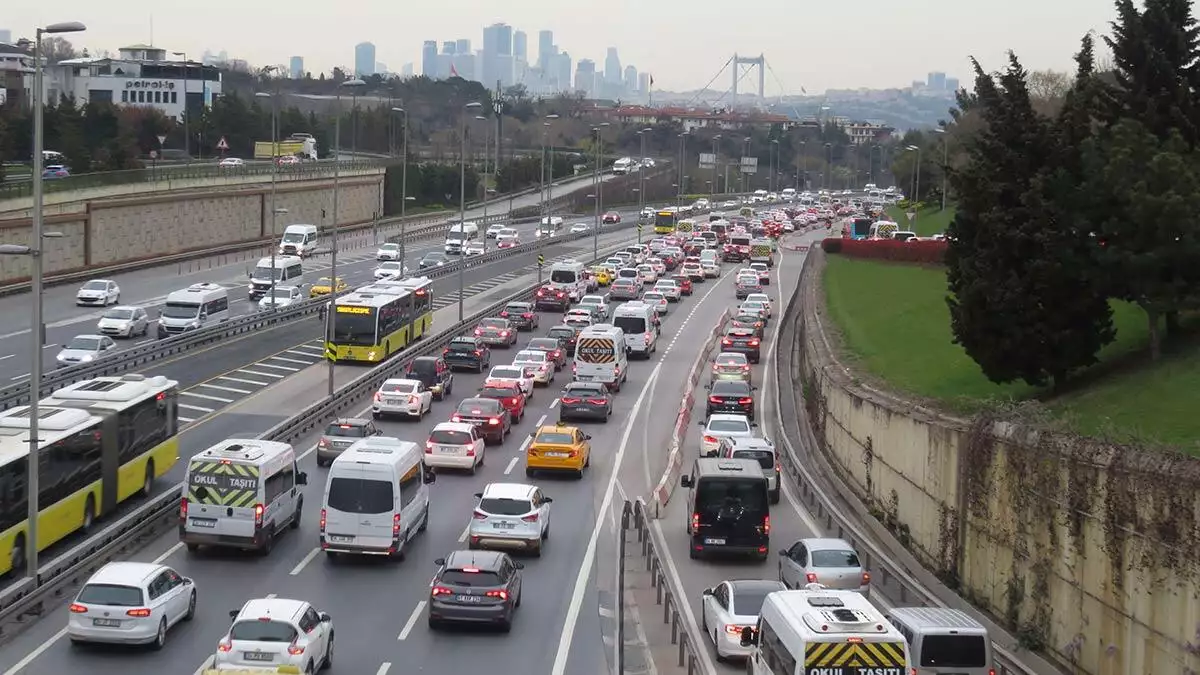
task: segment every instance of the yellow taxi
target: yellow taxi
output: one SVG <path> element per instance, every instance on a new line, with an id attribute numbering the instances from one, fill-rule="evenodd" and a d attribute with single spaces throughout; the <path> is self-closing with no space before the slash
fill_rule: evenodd
<path id="1" fill-rule="evenodd" d="M 560 424 L 551 426 L 541 426 L 533 435 L 526 454 L 526 475 L 531 478 L 539 471 L 564 471 L 573 473 L 576 478 L 582 478 L 584 471 L 590 464 L 590 436 L 576 427 Z"/>
<path id="2" fill-rule="evenodd" d="M 609 286 L 615 276 L 615 271 L 608 267 L 601 265 L 597 265 L 592 268 L 592 272 L 597 282 L 601 286 Z"/>
<path id="3" fill-rule="evenodd" d="M 330 294 L 332 287 L 336 287 L 336 292 L 340 293 L 345 291 L 349 288 L 347 282 L 340 277 L 335 280 L 328 277 L 322 277 L 315 282 L 309 290 L 309 297 L 313 298 Z"/>

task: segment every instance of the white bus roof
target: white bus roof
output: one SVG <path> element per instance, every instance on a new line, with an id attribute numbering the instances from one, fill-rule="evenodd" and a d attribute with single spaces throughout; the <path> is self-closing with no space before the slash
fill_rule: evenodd
<path id="1" fill-rule="evenodd" d="M 271 267 L 273 262 L 275 268 L 285 268 L 291 265 L 302 264 L 301 258 L 297 256 L 277 256 L 273 259 L 269 257 L 261 258 L 256 266 L 261 267 Z"/>
<path id="2" fill-rule="evenodd" d="M 212 462 L 225 461 L 255 465 L 264 463 L 273 458 L 293 450 L 292 446 L 286 443 L 256 439 L 226 439 L 193 456 L 190 461 Z"/>
<path id="3" fill-rule="evenodd" d="M 43 403 L 52 406 L 63 406 L 104 411 L 116 411 L 146 399 L 163 395 L 168 391 L 178 387 L 179 383 L 162 376 L 147 377 L 140 374 L 128 374 L 120 376 L 99 377 L 69 385 L 53 392 Z"/>
<path id="4" fill-rule="evenodd" d="M 878 609 L 856 591 L 827 589 L 819 584 L 810 584 L 802 589 L 775 592 L 769 595 L 767 602 L 773 604 L 786 623 L 806 641 L 844 641 L 847 637 L 856 636 L 878 641 L 878 638 L 889 638 L 902 641 L 903 637 Z"/>
<path id="5" fill-rule="evenodd" d="M 38 410 L 40 447 L 46 447 L 64 438 L 71 436 L 79 430 L 100 422 L 102 419 L 78 408 L 49 406 L 42 404 Z M 30 429 L 29 407 L 25 406 L 0 412 L 0 467 L 18 459 L 29 455 Z"/>
<path id="6" fill-rule="evenodd" d="M 433 280 L 425 276 L 419 277 L 411 277 L 398 280 L 383 282 L 389 285 L 392 285 L 412 291 L 427 289 L 433 285 Z"/>
<path id="7" fill-rule="evenodd" d="M 381 307 L 405 295 L 408 291 L 384 292 L 365 292 L 362 288 L 348 295 L 340 297 L 336 301 L 336 306 L 361 306 L 377 308 Z"/>

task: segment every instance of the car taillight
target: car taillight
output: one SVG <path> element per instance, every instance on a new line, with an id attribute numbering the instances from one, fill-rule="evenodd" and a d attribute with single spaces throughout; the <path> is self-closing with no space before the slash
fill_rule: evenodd
<path id="1" fill-rule="evenodd" d="M 558 292 L 557 295 L 558 298 L 560 298 L 564 297 L 564 293 L 562 292 Z"/>
<path id="2" fill-rule="evenodd" d="M 700 526 L 700 519 L 701 517 L 699 513 L 693 513 L 691 520 L 691 526 L 694 533 Z"/>
<path id="3" fill-rule="evenodd" d="M 535 512 L 522 518 L 522 521 L 528 523 L 534 523 L 538 522 L 539 518 L 539 514 Z"/>
<path id="4" fill-rule="evenodd" d="M 715 437 L 710 435 L 706 435 L 703 437 L 703 441 L 707 443 L 715 443 L 719 440 Z"/>
<path id="5" fill-rule="evenodd" d="M 473 519 L 478 520 L 486 520 L 488 517 L 488 515 L 476 509 L 473 513 Z"/>
<path id="6" fill-rule="evenodd" d="M 468 446 L 465 455 L 468 457 L 474 457 L 476 453 L 475 452 L 474 446 L 472 445 L 473 446 Z"/>
<path id="7" fill-rule="evenodd" d="M 297 645 L 293 643 L 293 644 L 289 646 L 287 650 L 289 655 L 302 655 L 305 651 L 305 646 Z"/>
<path id="8" fill-rule="evenodd" d="M 738 400 L 739 405 L 749 405 L 753 403 L 753 399 L 750 397 L 745 397 Z"/>
<path id="9" fill-rule="evenodd" d="M 394 514 L 393 519 L 392 530 L 392 534 L 393 538 L 398 537 L 401 531 L 401 514 Z"/>
<path id="10" fill-rule="evenodd" d="M 181 521 L 187 520 L 188 514 L 188 507 L 189 503 L 187 498 L 185 497 L 181 499 L 180 508 L 180 512 L 179 516 Z"/>
<path id="11" fill-rule="evenodd" d="M 474 331 L 474 335 L 476 336 L 480 336 L 482 335 L 482 331 L 481 329 L 477 329 Z"/>
<path id="12" fill-rule="evenodd" d="M 871 576 L 869 572 L 862 572 L 862 585 L 866 585 L 870 584 L 871 580 Z"/>
<path id="13" fill-rule="evenodd" d="M 500 336 L 502 337 L 506 337 L 509 335 L 509 331 L 505 330 L 503 330 L 500 332 Z"/>
<path id="14" fill-rule="evenodd" d="M 506 590 L 492 590 L 486 592 L 485 596 L 491 598 L 497 598 L 503 600 L 507 600 L 509 596 Z"/>
<path id="15" fill-rule="evenodd" d="M 450 352 L 450 348 L 449 350 L 448 348 L 443 350 L 443 356 L 445 356 L 449 354 Z"/>
<path id="16" fill-rule="evenodd" d="M 587 399 L 588 403 L 595 405 L 604 405 L 606 402 L 606 400 L 601 398 L 591 398 Z"/>
<path id="17" fill-rule="evenodd" d="M 476 350 L 473 352 L 474 356 L 479 357 L 482 355 L 482 351 L 480 350 Z"/>
<path id="18" fill-rule="evenodd" d="M 555 349 L 552 353 L 554 358 L 557 359 L 562 356 L 561 355 L 561 350 L 560 350 Z"/>
<path id="19" fill-rule="evenodd" d="M 763 534 L 769 534 L 771 529 L 770 520 L 770 516 L 764 516 L 763 522 L 762 529 Z"/>
<path id="20" fill-rule="evenodd" d="M 382 393 L 380 392 L 376 392 L 373 397 L 374 401 L 378 402 L 382 400 Z"/>
<path id="21" fill-rule="evenodd" d="M 329 443 L 330 442 L 326 439 L 324 438 L 320 438 L 318 444 L 319 447 L 328 447 Z"/>
<path id="22" fill-rule="evenodd" d="M 518 404 L 519 400 L 516 396 L 512 398 L 508 399 L 508 404 L 511 406 L 515 406 Z"/>
<path id="23" fill-rule="evenodd" d="M 76 603 L 71 603 L 69 607 L 70 612 L 75 613 L 85 613 L 89 610 L 86 606 Z"/>
<path id="24" fill-rule="evenodd" d="M 136 609 L 131 609 L 126 612 L 127 616 L 141 618 L 149 617 L 151 614 L 151 610 L 148 608 L 138 608 Z"/>
<path id="25" fill-rule="evenodd" d="M 526 319 L 532 319 L 534 314 L 530 313 L 525 313 L 521 315 L 523 316 L 522 317 Z"/>
<path id="26" fill-rule="evenodd" d="M 501 311 L 499 315 L 502 318 L 507 318 L 510 314 L 506 311 Z"/>
<path id="27" fill-rule="evenodd" d="M 732 345 L 733 341 L 728 338 L 726 338 L 722 340 L 722 344 L 726 346 Z"/>
<path id="28" fill-rule="evenodd" d="M 487 423 L 489 426 L 493 426 L 501 424 L 500 423 L 500 419 L 496 417 L 493 417 L 488 419 Z"/>
<path id="29" fill-rule="evenodd" d="M 818 578 L 816 574 L 810 572 L 806 574 L 806 583 L 817 583 Z"/>
<path id="30" fill-rule="evenodd" d="M 260 503 L 261 504 L 255 504 L 254 509 L 254 515 L 255 527 L 258 528 L 262 527 L 263 523 L 263 518 L 265 509 L 264 505 Z"/>
<path id="31" fill-rule="evenodd" d="M 320 513 L 319 522 L 319 531 L 323 533 L 326 529 L 327 515 L 326 509 L 322 509 Z"/>
<path id="32" fill-rule="evenodd" d="M 560 401 L 562 404 L 567 405 L 578 404 L 581 400 L 580 398 L 572 397 L 563 397 Z"/>
<path id="33" fill-rule="evenodd" d="M 427 441 L 425 445 L 425 454 L 432 454 L 433 452 L 434 444 L 431 442 Z"/>
<path id="34" fill-rule="evenodd" d="M 452 591 L 447 588 L 438 586 L 434 586 L 431 590 L 431 597 L 437 597 L 443 595 L 451 595 Z"/>
<path id="35" fill-rule="evenodd" d="M 753 339 L 749 341 L 749 345 L 752 346 L 758 346 L 761 342 L 757 339 Z"/>
<path id="36" fill-rule="evenodd" d="M 725 627 L 725 633 L 729 635 L 735 636 L 739 636 L 742 632 L 743 626 L 731 624 L 727 624 Z"/>
<path id="37" fill-rule="evenodd" d="M 454 422 L 461 422 L 462 420 L 461 416 L 460 416 L 456 414 L 451 416 L 451 421 Z"/>
<path id="38" fill-rule="evenodd" d="M 217 651 L 226 653 L 232 651 L 232 645 L 231 641 L 220 641 L 217 648 L 219 650 Z"/>
<path id="39" fill-rule="evenodd" d="M 652 335 L 650 332 L 648 332 L 644 334 L 644 340 L 646 345 L 649 345 L 651 343 Z"/>
<path id="40" fill-rule="evenodd" d="M 536 292 L 538 297 L 542 297 L 546 294 L 545 293 L 544 289 L 540 289 Z"/>
<path id="41" fill-rule="evenodd" d="M 723 402 L 722 398 L 718 396 L 710 396 L 708 400 L 712 403 L 719 404 Z"/>

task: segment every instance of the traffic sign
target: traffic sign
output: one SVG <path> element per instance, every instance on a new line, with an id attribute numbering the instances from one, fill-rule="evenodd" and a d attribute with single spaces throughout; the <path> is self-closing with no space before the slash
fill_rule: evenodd
<path id="1" fill-rule="evenodd" d="M 637 230 L 640 234 L 643 230 L 643 226 L 640 222 L 637 226 Z"/>
<path id="2" fill-rule="evenodd" d="M 229 146 L 225 138 L 222 136 L 219 140 L 215 147 L 220 150 L 228 150 Z"/>
<path id="3" fill-rule="evenodd" d="M 537 266 L 541 267 L 543 266 L 545 261 L 544 256 L 539 254 L 537 262 Z"/>
<path id="4" fill-rule="evenodd" d="M 908 211 L 905 215 L 910 222 L 914 220 L 917 214 L 915 211 Z"/>
<path id="5" fill-rule="evenodd" d="M 165 134 L 161 134 L 157 136 L 160 146 L 161 148 L 165 143 L 165 141 L 167 137 Z"/>

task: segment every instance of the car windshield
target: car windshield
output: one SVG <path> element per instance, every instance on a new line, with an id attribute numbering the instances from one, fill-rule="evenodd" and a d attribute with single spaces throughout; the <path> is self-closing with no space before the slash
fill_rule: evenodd
<path id="1" fill-rule="evenodd" d="M 108 319 L 128 320 L 134 318 L 134 310 L 123 308 L 114 308 L 103 313 L 103 318 Z"/>
<path id="2" fill-rule="evenodd" d="M 548 331 L 548 334 L 553 337 L 571 338 L 575 336 L 575 330 L 566 326 L 561 328 L 553 328 Z"/>
<path id="3" fill-rule="evenodd" d="M 426 254 L 422 259 L 422 261 L 427 262 L 440 262 L 445 258 L 440 254 Z"/>
<path id="4" fill-rule="evenodd" d="M 663 294 L 655 292 L 649 292 L 644 294 L 644 299 L 654 301 L 660 301 L 664 299 Z"/>
<path id="5" fill-rule="evenodd" d="M 757 462 L 761 468 L 769 470 L 774 468 L 775 464 L 775 460 L 774 453 L 768 450 L 735 450 L 732 454 L 732 458 L 737 458 L 748 459 Z"/>
<path id="6" fill-rule="evenodd" d="M 438 580 L 443 584 L 451 586 L 479 588 L 486 587 L 496 587 L 502 585 L 498 573 L 486 571 L 445 570 Z"/>
<path id="7" fill-rule="evenodd" d="M 511 303 L 505 307 L 505 311 L 512 313 L 526 313 L 531 311 L 529 306 L 522 303 Z"/>
<path id="8" fill-rule="evenodd" d="M 335 423 L 327 426 L 324 435 L 331 437 L 362 438 L 367 435 L 365 426 L 354 424 L 343 424 Z"/>
<path id="9" fill-rule="evenodd" d="M 66 345 L 66 349 L 74 350 L 97 351 L 100 347 L 101 342 L 100 338 L 94 337 L 75 337 Z"/>
<path id="10" fill-rule="evenodd" d="M 278 287 L 273 291 L 268 293 L 267 297 L 274 299 L 290 299 L 294 294 L 294 289 L 289 287 Z"/>
<path id="11" fill-rule="evenodd" d="M 763 311 L 765 308 L 761 302 L 743 302 L 743 308 L 748 310 L 755 311 Z"/>
<path id="12" fill-rule="evenodd" d="M 469 340 L 457 339 L 452 341 L 448 344 L 448 348 L 453 351 L 474 351 L 477 347 L 476 342 Z"/>
<path id="13" fill-rule="evenodd" d="M 143 604 L 143 591 L 140 587 L 108 584 L 87 584 L 81 590 L 76 600 L 79 604 L 88 604 L 127 607 L 135 607 Z"/>
<path id="14" fill-rule="evenodd" d="M 380 250 L 387 251 L 394 251 L 399 250 L 399 244 L 393 243 L 384 243 L 380 248 Z"/>
<path id="15" fill-rule="evenodd" d="M 758 316 L 749 314 L 739 314 L 733 318 L 734 323 L 749 324 L 755 325 L 761 323 L 761 320 Z"/>
<path id="16" fill-rule="evenodd" d="M 381 389 L 383 393 L 415 394 L 418 390 L 418 384 L 413 382 L 401 382 L 391 383 L 385 382 Z"/>
<path id="17" fill-rule="evenodd" d="M 495 498 L 483 497 L 480 502 L 478 508 L 482 511 L 488 514 L 502 516 L 520 516 L 532 512 L 534 509 L 531 502 L 527 499 Z"/>
<path id="18" fill-rule="evenodd" d="M 987 664 L 987 651 L 985 637 L 980 635 L 926 635 L 922 640 L 920 667 L 947 669 L 985 668 Z"/>
<path id="19" fill-rule="evenodd" d="M 291 625 L 278 621 L 262 620 L 257 619 L 240 621 L 233 625 L 230 632 L 230 640 L 256 642 L 290 643 L 297 639 L 298 633 Z"/>
<path id="20" fill-rule="evenodd" d="M 505 321 L 502 319 L 496 319 L 486 318 L 481 320 L 479 325 L 481 328 L 492 329 L 500 329 L 505 327 Z"/>
<path id="21" fill-rule="evenodd" d="M 708 423 L 708 431 L 722 433 L 748 433 L 750 430 L 749 422 L 742 420 L 714 419 Z"/>
<path id="22" fill-rule="evenodd" d="M 558 432 L 542 432 L 537 435 L 534 442 L 539 444 L 558 445 L 571 445 L 574 441 L 573 437 L 570 433 Z"/>
<path id="23" fill-rule="evenodd" d="M 379 268 L 386 271 L 397 271 L 401 269 L 401 264 L 398 262 L 393 262 L 389 261 L 381 264 Z M 328 285 L 328 279 L 321 279 L 318 285 Z"/>
<path id="24" fill-rule="evenodd" d="M 503 366 L 499 367 L 494 367 L 489 375 L 490 378 L 509 379 L 520 379 L 524 377 L 524 371 L 518 368 Z"/>
<path id="25" fill-rule="evenodd" d="M 479 396 L 485 398 L 501 398 L 516 397 L 519 393 L 519 389 L 514 387 L 486 386 L 479 390 Z"/>
<path id="26" fill-rule="evenodd" d="M 741 616 L 756 616 L 760 614 L 767 595 L 782 588 L 740 589 L 735 589 L 733 595 L 733 609 L 735 614 Z"/>
<path id="27" fill-rule="evenodd" d="M 527 345 L 529 349 L 534 350 L 553 351 L 559 349 L 559 344 L 557 340 L 552 338 L 536 338 L 531 340 Z"/>
<path id="28" fill-rule="evenodd" d="M 523 350 L 518 352 L 513 362 L 521 362 L 544 363 L 546 360 L 546 352 L 530 350 Z"/>
<path id="29" fill-rule="evenodd" d="M 441 429 L 435 429 L 430 433 L 429 442 L 431 443 L 447 445 L 471 445 L 471 436 L 468 432 L 455 430 Z"/>
<path id="30" fill-rule="evenodd" d="M 497 401 L 490 399 L 477 398 L 463 400 L 458 407 L 457 412 L 462 415 L 482 415 L 491 414 L 498 412 L 499 404 Z"/>
<path id="31" fill-rule="evenodd" d="M 574 383 L 567 386 L 564 390 L 564 394 L 578 396 L 602 396 L 605 392 L 603 385 L 582 384 Z"/>
<path id="32" fill-rule="evenodd" d="M 603 299 L 599 297 L 595 296 L 584 296 L 579 303 L 581 305 L 603 305 L 604 303 Z"/>
<path id="33" fill-rule="evenodd" d="M 94 280 L 88 282 L 83 285 L 82 290 L 91 290 L 102 291 L 107 289 L 107 282 L 103 281 L 98 281 Z"/>
<path id="34" fill-rule="evenodd" d="M 857 555 L 854 551 L 837 549 L 839 550 L 815 550 L 811 551 L 811 566 L 821 568 L 856 568 L 861 566 Z"/>
<path id="35" fill-rule="evenodd" d="M 329 484 L 326 500 L 327 508 L 345 513 L 366 514 L 390 513 L 395 508 L 393 496 L 393 485 L 391 481 L 344 477 L 333 477 Z"/>

